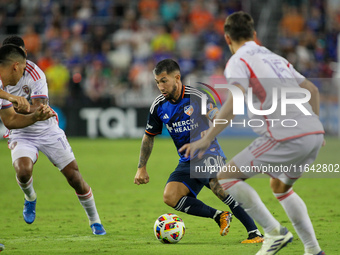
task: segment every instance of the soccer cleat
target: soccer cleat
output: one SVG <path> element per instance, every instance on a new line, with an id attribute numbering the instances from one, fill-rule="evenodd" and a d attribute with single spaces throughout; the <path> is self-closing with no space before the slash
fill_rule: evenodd
<path id="1" fill-rule="evenodd" d="M 320 252 L 316 254 L 306 253 L 303 255 L 325 255 L 325 252 L 324 251 L 320 251 Z"/>
<path id="2" fill-rule="evenodd" d="M 220 228 L 220 235 L 223 236 L 227 235 L 229 231 L 230 223 L 232 219 L 232 214 L 230 212 L 226 211 L 225 211 L 216 216 L 215 220 L 218 224 Z"/>
<path id="3" fill-rule="evenodd" d="M 5 248 L 5 246 L 4 245 L 0 243 L 0 252 L 4 250 Z"/>
<path id="4" fill-rule="evenodd" d="M 262 243 L 264 240 L 263 235 L 258 231 L 260 230 L 255 230 L 257 231 L 250 232 L 247 239 L 243 240 L 241 243 L 245 244 L 248 243 Z"/>
<path id="5" fill-rule="evenodd" d="M 281 228 L 281 231 L 282 235 L 278 235 L 276 236 L 265 234 L 264 241 L 261 248 L 256 254 L 257 255 L 271 255 L 275 254 L 281 249 L 286 246 L 289 242 L 292 242 L 293 238 L 293 236 L 291 232 L 290 232 L 285 228 Z"/>
<path id="6" fill-rule="evenodd" d="M 36 214 L 35 207 L 36 209 L 36 199 L 33 201 L 28 201 L 25 199 L 24 207 L 23 211 L 23 215 L 24 219 L 27 224 L 32 224 L 34 222 Z"/>
<path id="7" fill-rule="evenodd" d="M 91 225 L 91 228 L 94 235 L 105 235 L 106 233 L 106 232 L 102 224 L 98 223 L 95 223 Z"/>

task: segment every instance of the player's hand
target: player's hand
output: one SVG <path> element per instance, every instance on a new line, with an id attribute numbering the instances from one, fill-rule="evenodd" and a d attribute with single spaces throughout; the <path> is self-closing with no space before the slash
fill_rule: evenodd
<path id="1" fill-rule="evenodd" d="M 11 95 L 8 99 L 13 105 L 15 109 L 16 110 L 20 112 L 29 112 L 30 110 L 30 105 L 26 98 L 19 96 L 17 96 Z"/>
<path id="2" fill-rule="evenodd" d="M 190 155 L 191 149 L 191 144 L 189 143 L 185 144 L 177 151 L 181 153 L 184 152 L 185 152 L 185 155 L 184 155 L 187 159 Z"/>
<path id="3" fill-rule="evenodd" d="M 49 119 L 51 117 L 57 116 L 56 115 L 48 105 L 44 105 L 42 104 L 35 110 L 34 114 L 33 112 L 35 118 L 37 121 L 41 121 Z"/>
<path id="4" fill-rule="evenodd" d="M 203 157 L 205 151 L 209 148 L 210 143 L 211 142 L 204 138 L 206 138 L 207 137 L 203 137 L 203 138 L 192 143 L 183 145 L 178 151 L 181 152 L 179 153 L 185 152 L 185 155 L 184 155 L 186 158 L 190 156 L 193 157 L 196 151 L 198 151 L 198 158 L 202 158 L 202 155 Z"/>
<path id="5" fill-rule="evenodd" d="M 323 140 L 322 146 L 323 148 L 326 144 L 326 140 Z"/>
<path id="6" fill-rule="evenodd" d="M 149 176 L 145 168 L 138 168 L 137 172 L 134 179 L 134 183 L 138 185 L 143 184 L 147 184 L 149 181 Z"/>

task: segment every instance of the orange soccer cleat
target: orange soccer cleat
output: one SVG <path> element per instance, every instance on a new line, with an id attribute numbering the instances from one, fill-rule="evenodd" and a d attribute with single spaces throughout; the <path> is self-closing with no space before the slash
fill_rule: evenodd
<path id="1" fill-rule="evenodd" d="M 217 216 L 217 219 L 215 219 L 218 224 L 220 228 L 220 235 L 223 236 L 227 235 L 229 231 L 230 223 L 232 219 L 232 214 L 230 212 L 226 211 L 223 212 Z"/>
<path id="2" fill-rule="evenodd" d="M 241 243 L 245 244 L 250 243 L 262 243 L 264 240 L 263 235 L 258 231 L 260 230 L 256 230 L 254 231 L 249 233 L 248 238 L 242 241 Z"/>

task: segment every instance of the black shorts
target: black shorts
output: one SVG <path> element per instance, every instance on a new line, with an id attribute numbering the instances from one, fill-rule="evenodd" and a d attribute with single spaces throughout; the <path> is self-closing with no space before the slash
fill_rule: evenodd
<path id="1" fill-rule="evenodd" d="M 196 159 L 191 161 L 185 162 L 179 162 L 176 168 L 170 175 L 168 179 L 167 183 L 172 182 L 181 182 L 188 187 L 190 191 L 192 196 L 196 197 L 204 186 L 210 189 L 209 180 L 216 177 L 217 171 L 211 171 L 214 169 L 210 167 L 222 166 L 225 165 L 225 160 L 223 157 L 214 155 L 206 155 L 201 159 Z"/>

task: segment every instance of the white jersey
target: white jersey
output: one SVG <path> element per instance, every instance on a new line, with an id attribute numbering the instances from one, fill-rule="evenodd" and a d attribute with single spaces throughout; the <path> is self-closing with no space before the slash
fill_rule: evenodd
<path id="1" fill-rule="evenodd" d="M 45 75 L 41 69 L 35 64 L 27 59 L 26 64 L 26 68 L 23 76 L 15 86 L 6 86 L 8 93 L 18 96 L 24 97 L 29 101 L 35 98 L 44 98 L 48 99 L 48 88 Z M 47 133 L 52 128 L 58 128 L 58 122 L 56 117 L 52 117 L 47 120 L 43 121 L 39 121 L 27 127 L 19 129 L 15 129 L 11 130 L 9 137 L 11 138 L 18 137 L 24 137 L 33 135 L 41 135 Z"/>
<path id="2" fill-rule="evenodd" d="M 278 141 L 288 140 L 311 134 L 324 133 L 324 129 L 317 115 L 313 112 L 310 103 L 304 103 L 303 105 L 311 115 L 305 115 L 298 107 L 293 104 L 287 104 L 286 111 L 286 115 L 282 115 L 281 102 L 281 88 L 300 88 L 299 84 L 305 80 L 305 77 L 298 73 L 290 63 L 285 59 L 272 52 L 266 48 L 258 45 L 254 41 L 249 41 L 242 45 L 230 59 L 226 65 L 225 74 L 228 84 L 240 84 L 245 90 L 245 100 L 247 103 L 248 97 L 248 88 L 252 88 L 252 100 L 254 108 L 258 110 L 267 110 L 272 109 L 273 101 L 273 88 L 277 88 L 277 107 L 275 111 L 266 115 L 256 115 L 250 109 L 248 104 L 248 117 L 253 120 L 251 125 L 253 129 L 257 134 L 271 137 Z M 286 99 L 303 98 L 306 96 L 301 93 L 287 93 Z M 261 120 L 264 125 L 260 126 Z"/>

